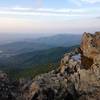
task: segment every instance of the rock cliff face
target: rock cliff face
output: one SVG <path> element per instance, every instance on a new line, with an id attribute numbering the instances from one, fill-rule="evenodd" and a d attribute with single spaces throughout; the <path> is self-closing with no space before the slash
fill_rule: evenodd
<path id="1" fill-rule="evenodd" d="M 81 47 L 72 52 L 64 54 L 64 56 L 61 60 L 60 68 L 59 66 L 58 69 L 52 71 L 48 73 L 43 74 L 35 77 L 35 78 L 29 80 L 23 79 L 19 79 L 21 80 L 17 82 L 12 82 L 12 81 L 8 79 L 7 74 L 4 73 L 0 73 L 0 82 L 4 83 L 3 84 L 2 86 L 0 83 L 0 100 L 100 100 L 100 33 L 98 32 L 97 32 L 93 35 L 88 33 L 84 33 L 82 40 Z M 8 91 L 10 92 L 6 92 L 6 90 Z"/>
<path id="2" fill-rule="evenodd" d="M 81 48 L 81 57 L 82 55 L 81 59 L 82 58 L 81 62 L 82 60 L 82 65 L 86 68 L 90 68 L 92 64 L 96 63 L 100 63 L 100 32 L 96 32 L 95 34 L 86 33 L 86 31 L 83 35 L 82 39 Z"/>

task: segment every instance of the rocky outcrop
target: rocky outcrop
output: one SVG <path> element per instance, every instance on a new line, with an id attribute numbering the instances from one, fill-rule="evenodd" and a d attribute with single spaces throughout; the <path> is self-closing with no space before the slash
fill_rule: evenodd
<path id="1" fill-rule="evenodd" d="M 63 55 L 65 56 L 61 59 L 61 63 L 60 66 L 57 70 L 38 76 L 34 79 L 33 79 L 32 83 L 28 88 L 28 96 L 24 96 L 26 100 L 100 100 L 100 55 L 99 57 L 100 51 L 100 33 L 98 32 L 97 31 L 94 35 L 89 33 L 84 33 L 82 40 L 81 47 L 73 52 L 67 53 Z M 29 98 L 26 97 L 30 96 L 29 97 Z"/>
<path id="2" fill-rule="evenodd" d="M 18 86 L 18 82 L 17 81 L 13 81 L 9 79 L 7 74 L 1 71 L 0 72 L 0 100 L 17 100 L 17 98 L 20 94 L 19 87 Z"/>
<path id="3" fill-rule="evenodd" d="M 84 33 L 82 40 L 81 47 L 69 53 L 64 54 L 64 56 L 61 60 L 60 68 L 59 66 L 58 69 L 52 71 L 48 73 L 42 74 L 32 79 L 21 79 L 18 81 L 13 81 L 8 78 L 7 74 L 6 74 L 1 71 L 0 72 L 0 100 L 100 100 L 100 33 L 98 32 L 97 31 L 94 35 L 89 33 Z"/>
<path id="4" fill-rule="evenodd" d="M 55 70 L 45 74 L 38 76 L 33 79 L 31 84 L 30 85 L 27 89 L 27 91 L 24 96 L 25 97 L 24 100 L 99 100 L 100 98 L 100 66 L 98 66 L 94 64 L 93 66 L 94 70 L 90 69 L 88 70 L 79 68 L 81 67 L 81 66 L 80 62 L 75 60 L 72 58 L 71 57 L 65 66 L 65 63 L 62 68 L 63 68 L 63 70 L 61 69 Z M 65 54 L 63 60 L 67 60 L 65 56 Z M 67 54 L 66 55 L 67 57 Z"/>
<path id="5" fill-rule="evenodd" d="M 100 32 L 96 32 L 95 34 L 86 33 L 86 32 L 83 34 L 82 41 L 80 49 L 81 47 L 81 54 L 82 58 L 81 56 L 82 65 L 86 68 L 87 68 L 87 69 L 91 67 L 93 63 L 100 63 Z"/>

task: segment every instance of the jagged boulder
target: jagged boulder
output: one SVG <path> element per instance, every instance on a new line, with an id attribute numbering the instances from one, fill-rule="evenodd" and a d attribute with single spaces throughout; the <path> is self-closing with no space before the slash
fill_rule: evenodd
<path id="1" fill-rule="evenodd" d="M 8 81 L 8 75 L 2 71 L 0 71 L 0 80 L 4 81 Z"/>
<path id="2" fill-rule="evenodd" d="M 68 69 L 68 64 L 71 57 L 71 53 L 67 53 L 63 55 L 65 56 L 61 59 L 60 67 L 60 71 L 62 74 L 67 67 Z"/>
<path id="3" fill-rule="evenodd" d="M 9 79 L 7 74 L 2 71 L 0 71 L 0 100 L 17 100 L 17 98 L 20 94 L 19 87 L 18 86 L 18 82 L 16 81 L 12 81 Z"/>
<path id="4" fill-rule="evenodd" d="M 100 32 L 96 32 L 95 34 L 86 33 L 86 31 L 83 35 L 81 45 L 80 49 L 81 47 L 81 58 L 82 66 L 83 64 L 84 68 L 88 68 L 87 69 L 91 67 L 93 63 L 95 63 L 95 61 L 99 61 L 97 62 L 96 63 L 99 63 L 100 61 L 100 60 L 97 59 L 100 59 Z"/>
<path id="5" fill-rule="evenodd" d="M 64 73 L 66 71 L 68 73 L 73 73 L 77 71 L 78 70 L 79 70 L 81 64 L 80 57 L 80 53 L 79 55 L 76 51 L 76 48 L 75 51 L 68 53 L 64 54 L 64 56 L 61 60 L 60 68 L 58 69 L 60 69 L 60 73 Z"/>
<path id="6" fill-rule="evenodd" d="M 54 72 L 50 72 L 45 74 L 44 74 L 40 76 L 38 76 L 34 79 L 33 80 L 32 84 L 29 86 L 26 92 L 24 92 L 24 99 L 27 100 L 75 100 L 75 99 L 77 96 L 75 92 L 74 84 L 68 79 L 67 78 L 66 74 L 62 75 L 59 73 Z"/>

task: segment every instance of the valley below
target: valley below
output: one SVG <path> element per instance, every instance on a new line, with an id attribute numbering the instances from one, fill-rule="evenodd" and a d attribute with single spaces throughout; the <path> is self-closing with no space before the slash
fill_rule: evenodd
<path id="1" fill-rule="evenodd" d="M 73 50 L 75 48 L 79 47 L 79 45 L 81 37 L 80 35 L 74 35 L 74 39 L 71 35 L 62 34 L 64 35 L 58 35 L 47 37 L 43 37 L 35 39 L 26 39 L 26 41 L 14 42 L 6 44 L 0 45 L 0 69 L 6 71 L 11 76 L 15 78 L 25 77 L 36 76 L 38 74 L 42 73 L 47 72 L 54 69 L 59 65 L 60 61 L 60 60 L 65 52 L 69 52 Z M 71 41 L 70 38 L 73 38 Z"/>

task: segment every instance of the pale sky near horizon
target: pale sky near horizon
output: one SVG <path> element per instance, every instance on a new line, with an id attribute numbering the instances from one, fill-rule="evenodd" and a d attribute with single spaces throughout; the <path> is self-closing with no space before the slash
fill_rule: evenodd
<path id="1" fill-rule="evenodd" d="M 7 33 L 11 34 L 22 33 L 29 33 L 33 34 L 38 33 L 38 34 L 43 33 L 47 34 L 62 33 L 82 33 L 85 31 L 89 32 L 100 31 L 100 0 L 0 0 L 0 33 L 4 34 Z"/>

